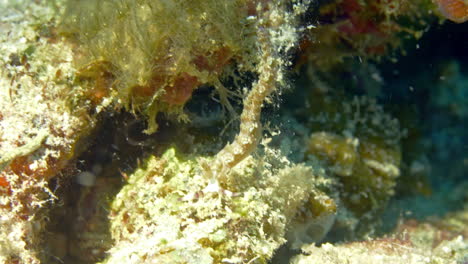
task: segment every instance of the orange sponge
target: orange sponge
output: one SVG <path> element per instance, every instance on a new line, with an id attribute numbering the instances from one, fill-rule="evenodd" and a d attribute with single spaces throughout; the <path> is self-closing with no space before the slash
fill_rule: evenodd
<path id="1" fill-rule="evenodd" d="M 468 2 L 467 2 L 463 0 L 436 0 L 437 3 L 442 14 L 443 15 L 448 19 L 454 22 L 458 23 L 462 23 L 468 20 Z"/>

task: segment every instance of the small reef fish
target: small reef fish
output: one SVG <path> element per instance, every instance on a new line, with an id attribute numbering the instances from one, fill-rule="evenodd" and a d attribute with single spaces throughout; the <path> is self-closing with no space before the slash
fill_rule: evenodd
<path id="1" fill-rule="evenodd" d="M 443 16 L 452 21 L 458 23 L 462 23 L 468 20 L 468 1 L 466 0 L 435 0 L 439 8 L 439 9 Z"/>

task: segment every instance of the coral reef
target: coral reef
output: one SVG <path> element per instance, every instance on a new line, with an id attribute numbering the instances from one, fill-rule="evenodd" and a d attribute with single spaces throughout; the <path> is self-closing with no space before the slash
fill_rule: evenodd
<path id="1" fill-rule="evenodd" d="M 291 262 L 295 264 L 310 263 L 324 263 L 329 264 L 346 262 L 351 263 L 442 263 L 465 263 L 468 259 L 468 248 L 466 239 L 467 231 L 467 212 L 465 207 L 465 210 L 449 214 L 443 218 L 437 219 L 432 219 L 426 222 L 419 222 L 413 219 L 400 224 L 394 233 L 385 238 L 375 239 L 367 241 L 336 245 L 328 244 L 324 244 L 319 247 L 313 245 L 303 248 L 305 254 L 294 258 Z"/>
<path id="2" fill-rule="evenodd" d="M 256 54 L 251 51 L 256 49 L 254 21 L 246 18 L 256 12 L 254 3 L 245 0 L 233 1 L 136 1 L 93 1 L 68 1 L 61 29 L 62 34 L 75 35 L 82 45 L 81 59 L 77 60 L 77 68 L 83 68 L 85 77 L 93 78 L 99 90 L 118 105 L 122 105 L 133 111 L 144 113 L 148 118 L 147 134 L 157 131 L 156 115 L 159 111 L 175 114 L 184 119 L 183 106 L 190 98 L 194 90 L 202 84 L 213 84 L 217 89 L 221 102 L 230 107 L 228 99 L 230 92 L 220 81 L 224 71 L 229 75 L 229 65 L 235 62 L 241 71 L 252 71 L 257 61 Z M 105 85 L 100 84 L 101 75 L 112 76 L 112 81 Z"/>
<path id="3" fill-rule="evenodd" d="M 38 263 L 37 252 L 47 217 L 44 212 L 56 198 L 47 183 L 62 170 L 66 169 L 70 160 L 83 149 L 84 138 L 88 137 L 96 119 L 89 113 L 86 102 L 78 102 L 78 98 L 71 95 L 82 94 L 83 89 L 73 84 L 74 67 L 72 67 L 73 51 L 71 46 L 60 40 L 50 26 L 56 13 L 50 8 L 33 4 L 25 11 L 18 10 L 24 3 L 1 3 L 0 72 L 0 214 L 0 262 L 14 263 L 21 260 L 25 263 Z"/>
<path id="4" fill-rule="evenodd" d="M 429 0 L 408 1 L 396 0 L 332 0 L 320 5 L 316 14 L 317 26 L 310 29 L 310 40 L 306 40 L 302 45 L 308 60 L 321 68 L 329 68 L 353 56 L 359 56 L 362 60 L 371 59 L 378 59 L 404 47 L 401 46 L 407 39 L 418 38 L 423 34 L 432 18 L 433 3 Z"/>
<path id="5" fill-rule="evenodd" d="M 431 43 L 445 40 L 439 36 L 424 40 L 423 32 L 450 31 L 458 23 L 443 23 L 443 17 L 462 23 L 466 17 L 452 7 L 465 6 L 466 0 L 441 1 L 365 0 L 194 0 L 100 0 L 13 0 L 0 2 L 0 263 L 76 263 L 366 263 L 393 262 L 422 263 L 459 263 L 467 260 L 466 195 L 466 137 L 463 125 L 466 120 L 466 61 L 462 60 L 465 30 L 455 29 L 445 47 L 436 51 L 459 50 L 452 54 L 433 54 Z M 402 55 L 427 49 L 424 57 L 397 63 Z"/>
<path id="6" fill-rule="evenodd" d="M 110 235 L 108 218 L 112 200 L 121 186 L 120 182 L 113 178 L 108 178 L 100 177 L 92 187 L 84 187 L 80 195 L 74 208 L 76 208 L 75 213 L 70 216 L 74 219 L 71 230 L 67 230 L 69 239 L 68 243 L 68 250 L 71 256 L 86 262 L 96 262 L 105 257 L 107 252 L 113 243 L 112 237 Z"/>
<path id="7" fill-rule="evenodd" d="M 366 97 L 354 97 L 350 102 L 342 100 L 340 108 L 333 107 L 340 101 L 338 96 L 325 95 L 321 97 L 315 96 L 311 102 L 311 110 L 310 125 L 313 132 L 310 137 L 306 154 L 311 158 L 318 159 L 325 163 L 330 173 L 337 177 L 337 181 L 341 184 L 340 191 L 341 200 L 345 208 L 358 218 L 361 225 L 367 222 L 362 220 L 372 218 L 374 214 L 380 211 L 394 194 L 397 179 L 400 175 L 401 149 L 400 142 L 405 133 L 399 126 L 398 120 L 386 114 L 376 102 Z M 366 224 L 368 229 L 372 225 Z M 350 220 L 348 214 L 346 221 Z M 350 228 L 356 228 L 345 224 Z M 338 225 L 340 221 L 338 217 Z"/>
<path id="8" fill-rule="evenodd" d="M 218 183 L 206 178 L 197 158 L 180 156 L 174 149 L 170 149 L 160 158 L 150 157 L 141 168 L 129 177 L 127 185 L 122 189 L 113 202 L 111 211 L 112 235 L 116 242 L 114 247 L 110 250 L 110 257 L 103 263 L 139 263 L 142 259 L 150 263 L 266 263 L 276 249 L 285 242 L 285 231 L 292 225 L 291 220 L 301 211 L 311 222 L 314 218 L 311 214 L 333 214 L 333 208 L 324 207 L 332 200 L 319 191 L 315 185 L 327 181 L 320 180 L 313 168 L 300 164 L 292 164 L 277 152 L 267 149 L 261 161 L 250 156 L 229 171 L 233 180 L 230 190 L 223 189 Z M 318 208 L 322 203 L 324 208 Z"/>

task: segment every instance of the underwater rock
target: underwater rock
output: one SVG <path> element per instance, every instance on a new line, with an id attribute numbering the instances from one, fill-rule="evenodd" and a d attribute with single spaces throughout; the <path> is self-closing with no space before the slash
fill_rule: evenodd
<path id="1" fill-rule="evenodd" d="M 298 262 L 326 258 L 346 262 L 381 259 L 388 261 L 417 254 L 412 260 L 425 261 L 428 255 L 418 250 L 435 250 L 434 261 L 460 260 L 467 243 L 454 234 L 466 234 L 462 224 L 466 217 L 453 226 L 432 223 L 428 229 L 448 228 L 451 232 L 441 232 L 444 241 L 433 248 L 412 244 L 407 248 L 392 245 L 410 245 L 399 237 L 347 242 L 348 238 L 359 239 L 357 228 L 377 230 L 379 214 L 395 194 L 395 186 L 407 169 L 410 175 L 428 174 L 434 159 L 425 159 L 428 149 L 422 148 L 407 162 L 401 142 L 406 134 L 401 121 L 394 118 L 369 96 L 381 95 L 385 81 L 380 73 L 381 64 L 364 64 L 370 59 L 394 59 L 392 52 L 402 47 L 407 38 L 418 38 L 435 18 L 432 14 L 436 7 L 430 0 L 406 1 L 397 0 L 275 1 L 252 0 L 196 1 L 63 0 L 43 1 L 12 0 L 0 2 L 0 264 L 34 263 L 269 263 L 279 247 L 305 250 L 312 255 L 297 257 Z M 455 121 L 466 116 L 463 63 L 457 61 L 444 66 L 439 73 L 448 78 L 432 83 L 429 104 L 441 111 L 438 120 L 444 119 L 449 111 Z M 293 85 L 312 94 L 311 100 L 297 107 L 281 106 L 286 111 L 276 111 L 280 104 L 279 96 L 293 83 L 289 75 L 293 67 L 306 64 L 310 79 L 305 86 Z M 433 144 L 435 154 L 453 155 L 453 149 L 440 139 Z M 463 179 L 458 171 L 466 171 L 466 162 L 450 173 L 458 176 L 443 179 L 443 183 Z M 208 111 L 200 118 L 188 118 L 187 113 L 197 113 L 207 101 Z M 440 207 L 462 199 L 458 196 L 440 203 Z M 458 126 L 453 134 L 455 143 L 462 139 Z M 277 150 L 266 144 L 280 137 Z M 412 116 L 406 121 L 421 129 Z M 297 112 L 302 112 L 306 118 L 291 118 Z M 350 86 L 358 91 L 354 97 L 349 95 Z M 286 134 L 281 128 L 296 125 Z M 375 255 L 361 253 L 373 248 Z M 355 63 L 337 63 L 354 58 Z M 322 246 L 303 246 L 323 242 Z M 410 187 L 415 180 L 407 177 Z M 464 144 L 457 144 L 461 154 Z M 302 40 L 302 49 L 295 49 Z"/>
<path id="2" fill-rule="evenodd" d="M 303 247 L 304 255 L 295 257 L 290 264 L 322 263 L 327 264 L 350 263 L 371 264 L 398 263 L 419 264 L 423 263 L 440 264 L 451 264 L 466 263 L 468 260 L 468 243 L 467 239 L 468 229 L 468 213 L 466 205 L 463 210 L 449 214 L 441 218 L 426 221 L 408 220 L 402 223 L 390 234 L 385 238 L 371 239 L 367 241 L 342 243 L 333 245 L 328 242 L 319 246 L 311 245 Z"/>
<path id="3" fill-rule="evenodd" d="M 363 60 L 384 58 L 397 51 L 405 53 L 403 44 L 409 40 L 420 38 L 429 25 L 434 20 L 433 11 L 435 7 L 431 0 L 418 0 L 414 1 L 396 0 L 375 1 L 371 0 L 333 0 L 324 2 L 318 9 L 314 17 L 317 21 L 317 25 L 309 29 L 310 38 L 304 40 L 302 47 L 305 52 L 302 55 L 304 61 L 308 61 L 310 67 L 328 70 L 352 57 L 358 57 Z"/>
<path id="4" fill-rule="evenodd" d="M 144 261 L 151 263 L 267 263 L 276 249 L 286 241 L 285 234 L 287 230 L 293 236 L 307 230 L 315 218 L 317 227 L 320 221 L 324 231 L 333 223 L 333 217 L 323 220 L 317 220 L 319 216 L 333 215 L 336 210 L 333 200 L 315 187 L 322 181 L 314 168 L 300 164 L 292 164 L 276 152 L 269 149 L 262 159 L 257 159 L 250 156 L 231 171 L 234 181 L 232 190 L 224 189 L 203 175 L 203 170 L 197 158 L 180 156 L 174 149 L 169 149 L 161 158 L 150 157 L 141 168 L 129 176 L 128 183 L 120 192 L 112 203 L 111 219 L 111 230 L 115 245 L 110 251 L 110 257 L 103 263 L 140 263 Z M 298 224 L 307 217 L 309 224 Z"/>
<path id="5" fill-rule="evenodd" d="M 235 62 L 241 71 L 252 71 L 257 60 L 255 52 L 251 52 L 256 46 L 254 19 L 248 19 L 249 13 L 248 6 L 253 5 L 253 1 L 247 0 L 225 1 L 150 1 L 100 1 L 89 0 L 85 1 L 67 1 L 60 29 L 63 34 L 70 35 L 80 43 L 82 56 L 77 60 L 84 71 L 83 77 L 94 80 L 98 91 L 110 94 L 116 104 L 124 106 L 131 111 L 141 112 L 148 117 L 147 134 L 157 131 L 156 114 L 162 112 L 175 114 L 180 119 L 184 119 L 183 107 L 197 87 L 204 84 L 210 84 L 216 87 L 221 102 L 230 108 L 227 96 L 230 92 L 220 83 L 221 79 L 234 74 L 229 65 Z M 102 85 L 105 80 L 102 76 L 111 76 L 108 87 Z M 255 9 L 249 11 L 256 13 Z"/>
<path id="6" fill-rule="evenodd" d="M 69 239 L 68 246 L 68 253 L 72 256 L 85 262 L 98 262 L 105 258 L 113 243 L 109 229 L 109 217 L 110 205 L 113 198 L 121 186 L 120 182 L 115 178 L 109 178 L 103 177 L 98 179 L 95 185 L 91 187 L 84 187 L 81 191 L 80 196 L 74 207 L 75 210 L 72 216 L 72 225 L 68 234 Z"/>
<path id="7" fill-rule="evenodd" d="M 331 174 L 336 176 L 339 192 L 340 202 L 343 207 L 339 211 L 336 226 L 345 229 L 354 230 L 360 226 L 370 231 L 373 225 L 367 222 L 384 209 L 390 198 L 395 194 L 394 190 L 401 171 L 400 166 L 402 157 L 401 148 L 401 138 L 407 133 L 400 128 L 398 120 L 385 113 L 382 108 L 372 99 L 365 97 L 355 97 L 350 101 L 342 101 L 340 109 L 333 106 L 340 100 L 341 96 L 323 95 L 323 97 L 315 97 L 311 104 L 311 115 L 309 125 L 313 132 L 308 141 L 307 153 L 310 159 L 319 159 Z M 352 222 L 351 218 L 356 218 Z"/>
<path id="8" fill-rule="evenodd" d="M 371 212 L 384 206 L 385 202 L 394 194 L 393 190 L 396 183 L 396 179 L 400 174 L 399 163 L 400 165 L 401 155 L 400 151 L 385 147 L 371 141 L 361 141 L 356 138 L 344 138 L 330 133 L 320 132 L 312 133 L 309 145 L 309 153 L 329 162 L 329 170 L 339 177 L 339 181 L 343 183 L 343 191 L 342 193 L 346 206 L 359 215 Z"/>
<path id="9" fill-rule="evenodd" d="M 49 187 L 49 181 L 57 176 L 61 171 L 72 170 L 68 163 L 86 147 L 87 138 L 95 125 L 95 115 L 90 112 L 86 100 L 80 100 L 79 95 L 83 93 L 84 88 L 73 84 L 73 47 L 61 39 L 55 32 L 55 12 L 52 7 L 36 3 L 18 1 L 0 2 L 0 162 L 0 263 L 38 263 L 41 256 L 42 233 L 47 219 L 47 209 L 57 198 Z"/>

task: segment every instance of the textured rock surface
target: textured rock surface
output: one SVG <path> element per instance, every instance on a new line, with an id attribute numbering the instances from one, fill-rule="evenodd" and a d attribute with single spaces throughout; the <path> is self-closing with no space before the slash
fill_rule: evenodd
<path id="1" fill-rule="evenodd" d="M 52 1 L 0 0 L 0 263 L 253 263 L 463 263 L 467 261 L 466 200 L 466 96 L 466 30 L 454 28 L 455 24 L 434 25 L 436 8 L 429 0 L 407 1 L 397 0 L 375 1 L 366 0 L 298 1 L 229 0 L 223 1 L 110 0 L 94 1 L 56 0 Z M 421 54 L 414 57 L 397 57 L 400 52 Z M 296 83 L 293 67 L 300 73 Z M 285 92 L 294 87 L 289 98 Z M 420 36 L 428 31 L 429 39 Z"/>

